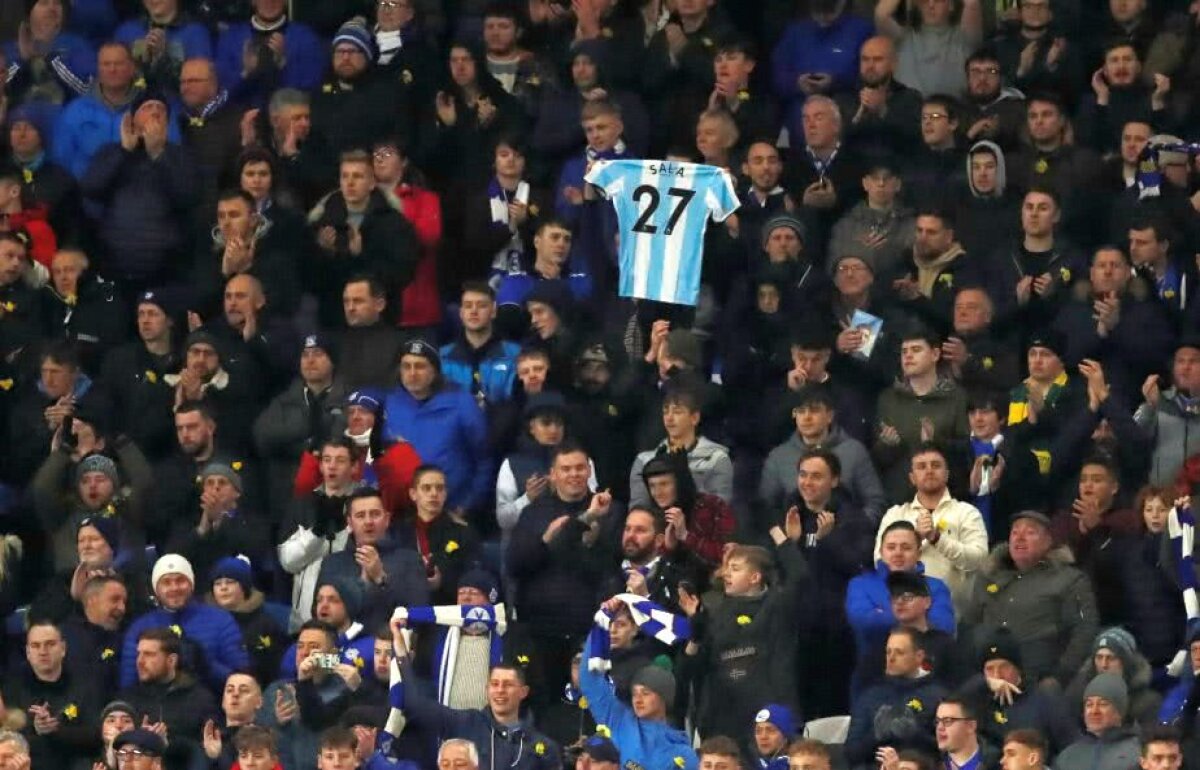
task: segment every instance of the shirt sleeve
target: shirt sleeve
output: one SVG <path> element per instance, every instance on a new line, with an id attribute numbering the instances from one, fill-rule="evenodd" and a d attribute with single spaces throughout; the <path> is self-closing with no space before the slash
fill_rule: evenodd
<path id="1" fill-rule="evenodd" d="M 723 222 L 741 206 L 732 178 L 729 173 L 721 169 L 717 169 L 709 178 L 706 195 L 706 204 L 715 222 Z"/>
<path id="2" fill-rule="evenodd" d="M 601 190 L 606 198 L 612 198 L 619 194 L 623 188 L 624 176 L 620 173 L 620 169 L 615 161 L 599 160 L 594 163 L 590 171 L 585 174 L 585 182 L 593 185 Z"/>

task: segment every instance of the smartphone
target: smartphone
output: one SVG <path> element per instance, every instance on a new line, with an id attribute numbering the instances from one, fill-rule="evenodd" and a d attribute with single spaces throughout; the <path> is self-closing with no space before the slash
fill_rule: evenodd
<path id="1" fill-rule="evenodd" d="M 340 658 L 338 654 L 334 653 L 313 653 L 313 657 L 316 659 L 316 666 L 321 669 L 326 670 L 335 670 L 340 663 Z"/>

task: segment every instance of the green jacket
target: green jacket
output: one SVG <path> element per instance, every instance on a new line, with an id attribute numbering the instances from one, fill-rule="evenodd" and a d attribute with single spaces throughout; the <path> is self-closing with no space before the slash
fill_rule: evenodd
<path id="1" fill-rule="evenodd" d="M 1034 681 L 1053 676 L 1065 688 L 1090 654 L 1092 642 L 1098 631 L 1098 615 L 1092 588 L 1085 574 L 1073 566 L 1074 559 L 1067 547 L 1061 546 L 1050 551 L 1041 562 L 1022 573 L 1010 559 L 1007 542 L 993 549 L 988 565 L 976 581 L 973 594 L 962 619 L 962 628 L 970 629 L 977 644 L 991 637 L 999 628 L 1008 628 L 1020 646 L 1022 666 L 1026 679 Z"/>

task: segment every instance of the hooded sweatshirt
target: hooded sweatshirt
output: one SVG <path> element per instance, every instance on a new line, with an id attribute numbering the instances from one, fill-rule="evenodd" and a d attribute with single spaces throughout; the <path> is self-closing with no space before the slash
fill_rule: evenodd
<path id="1" fill-rule="evenodd" d="M 1018 204 L 1008 186 L 1006 157 L 1003 150 L 994 142 L 984 140 L 972 144 L 965 158 L 967 189 L 967 194 L 958 196 L 955 232 L 968 254 L 974 257 L 986 259 L 997 246 L 1008 241 L 1019 228 Z M 973 154 L 982 150 L 990 152 L 996 158 L 995 189 L 989 193 L 983 193 L 976 188 L 971 173 L 971 159 Z"/>

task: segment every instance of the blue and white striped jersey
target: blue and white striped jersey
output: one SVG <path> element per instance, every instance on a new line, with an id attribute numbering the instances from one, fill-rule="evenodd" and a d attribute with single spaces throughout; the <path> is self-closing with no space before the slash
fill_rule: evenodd
<path id="1" fill-rule="evenodd" d="M 698 298 L 703 257 L 703 240 L 709 218 L 721 223 L 740 206 L 733 180 L 728 173 L 715 166 L 665 161 L 621 159 L 596 161 L 585 180 L 600 189 L 615 207 L 620 228 L 619 293 L 623 296 L 694 306 Z"/>

